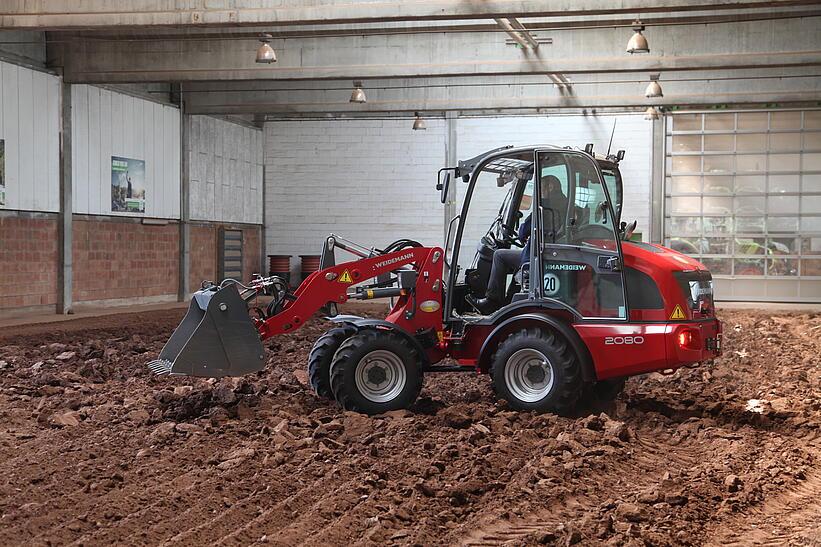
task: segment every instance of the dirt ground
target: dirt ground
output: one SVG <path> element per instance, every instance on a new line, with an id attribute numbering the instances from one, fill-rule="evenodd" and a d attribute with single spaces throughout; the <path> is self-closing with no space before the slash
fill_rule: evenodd
<path id="1" fill-rule="evenodd" d="M 153 377 L 144 364 L 156 356 L 182 314 L 182 309 L 8 329 L 0 334 L 0 545 L 97 544 L 447 545 L 598 545 L 819 545 L 821 534 L 821 315 L 724 311 L 725 356 L 712 365 L 631 379 L 624 394 L 609 408 L 573 419 L 513 412 L 493 400 L 488 378 L 469 374 L 429 374 L 421 398 L 411 410 L 372 418 L 345 412 L 314 396 L 306 385 L 306 354 L 325 326 L 319 321 L 271 343 L 267 370 L 235 381 Z"/>

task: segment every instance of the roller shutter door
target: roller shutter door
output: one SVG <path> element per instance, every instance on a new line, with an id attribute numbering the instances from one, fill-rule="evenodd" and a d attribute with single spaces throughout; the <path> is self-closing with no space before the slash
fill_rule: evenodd
<path id="1" fill-rule="evenodd" d="M 707 112 L 674 113 L 666 116 L 664 233 L 666 245 L 698 258 L 714 273 L 717 300 L 734 301 L 821 302 L 821 110 L 775 110 L 771 111 Z"/>

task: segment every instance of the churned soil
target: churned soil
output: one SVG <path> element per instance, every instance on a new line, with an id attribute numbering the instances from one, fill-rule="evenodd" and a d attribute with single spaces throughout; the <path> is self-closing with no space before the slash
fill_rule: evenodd
<path id="1" fill-rule="evenodd" d="M 239 379 L 212 380 L 153 376 L 144 364 L 156 356 L 183 313 L 180 309 L 6 329 L 0 336 L 0 545 L 99 544 L 443 545 L 646 545 L 819 544 L 821 524 L 821 314 L 724 311 L 725 355 L 714 363 L 664 376 L 655 374 L 629 379 L 624 393 L 610 407 L 590 409 L 573 418 L 513 412 L 494 399 L 488 377 L 471 374 L 430 374 L 414 408 L 372 418 L 339 410 L 333 402 L 316 398 L 307 385 L 306 364 L 308 349 L 327 325 L 316 319 L 296 333 L 269 341 L 269 364 L 265 371 Z"/>

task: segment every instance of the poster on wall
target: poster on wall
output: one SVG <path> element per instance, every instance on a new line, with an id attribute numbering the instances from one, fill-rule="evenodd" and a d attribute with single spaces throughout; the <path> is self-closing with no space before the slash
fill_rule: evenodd
<path id="1" fill-rule="evenodd" d="M 4 206 L 6 201 L 5 190 L 5 141 L 2 139 L 0 139 L 0 206 Z"/>
<path id="2" fill-rule="evenodd" d="M 145 161 L 141 160 L 112 156 L 111 161 L 111 211 L 116 212 L 145 213 Z"/>

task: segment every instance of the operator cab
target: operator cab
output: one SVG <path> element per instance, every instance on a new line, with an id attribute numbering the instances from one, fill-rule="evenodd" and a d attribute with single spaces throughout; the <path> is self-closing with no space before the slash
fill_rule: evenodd
<path id="1" fill-rule="evenodd" d="M 546 146 L 522 148 L 505 147 L 463 162 L 453 171 L 468 184 L 460 214 L 455 218 L 448 235 L 449 288 L 446 301 L 446 319 L 480 320 L 484 317 L 469 301 L 485 296 L 490 281 L 494 252 L 510 248 L 523 254 L 518 268 L 508 274 L 502 307 L 491 316 L 497 318 L 507 310 L 527 305 L 535 300 L 581 318 L 627 319 L 620 240 L 628 231 L 620 219 L 624 191 L 618 165 L 624 153 L 609 157 L 594 156 L 589 148 L 585 151 Z M 521 229 L 530 218 L 530 229 L 525 234 Z M 531 279 L 540 279 L 541 283 L 531 283 Z"/>

